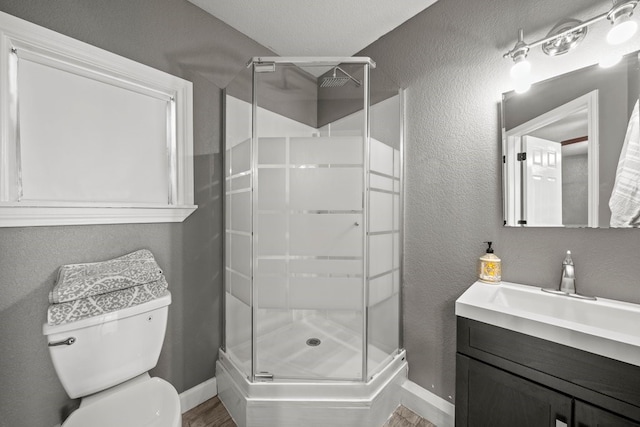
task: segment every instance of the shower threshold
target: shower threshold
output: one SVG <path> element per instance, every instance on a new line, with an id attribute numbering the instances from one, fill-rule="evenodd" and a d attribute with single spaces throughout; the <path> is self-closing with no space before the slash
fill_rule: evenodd
<path id="1" fill-rule="evenodd" d="M 320 420 L 322 425 L 353 427 L 368 427 L 383 424 L 400 403 L 400 389 L 407 376 L 406 352 L 402 350 L 380 371 L 369 382 L 307 381 L 297 381 L 250 382 L 224 351 L 220 350 L 216 368 L 218 396 L 239 427 L 263 427 L 276 425 L 280 427 L 298 427 L 303 424 L 315 425 L 308 420 Z"/>

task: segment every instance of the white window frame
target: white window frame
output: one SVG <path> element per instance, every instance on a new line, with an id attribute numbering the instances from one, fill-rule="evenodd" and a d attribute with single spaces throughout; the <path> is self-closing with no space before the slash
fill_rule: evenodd
<path id="1" fill-rule="evenodd" d="M 198 207 L 194 205 L 193 174 L 193 90 L 190 82 L 4 13 L 0 12 L 0 227 L 134 223 L 182 222 Z M 149 94 L 167 100 L 167 144 L 157 148 L 166 152 L 169 176 L 167 203 L 138 203 L 131 201 L 120 203 L 86 201 L 21 201 L 21 167 L 18 112 L 19 94 L 17 86 L 17 69 L 21 55 L 36 61 L 83 78 L 89 77 L 100 82 L 122 88 L 131 89 L 141 94 Z"/>

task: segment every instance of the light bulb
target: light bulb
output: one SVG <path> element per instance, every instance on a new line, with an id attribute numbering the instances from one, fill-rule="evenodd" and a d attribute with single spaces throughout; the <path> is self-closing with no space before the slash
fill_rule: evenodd
<path id="1" fill-rule="evenodd" d="M 600 60 L 599 64 L 601 68 L 609 68 L 614 66 L 620 62 L 622 58 L 622 55 L 618 54 L 608 54 Z"/>
<path id="2" fill-rule="evenodd" d="M 633 22 L 628 15 L 623 15 L 616 19 L 616 20 L 612 27 L 609 31 L 606 37 L 608 43 L 614 45 L 620 44 L 625 42 L 631 39 L 637 30 L 637 24 L 634 20 Z"/>
<path id="3" fill-rule="evenodd" d="M 528 80 L 514 80 L 514 91 L 519 94 L 525 93 L 526 92 L 530 89 L 531 85 L 531 84 L 530 80 L 526 79 Z"/>
<path id="4" fill-rule="evenodd" d="M 529 79 L 531 68 L 531 64 L 527 60 L 523 58 L 523 59 L 517 61 L 512 67 L 510 73 L 512 79 L 516 80 Z"/>
<path id="5" fill-rule="evenodd" d="M 513 81 L 514 86 L 514 90 L 518 93 L 523 93 L 530 89 L 531 83 L 531 65 L 529 61 L 527 61 L 525 56 L 521 56 L 516 59 L 514 64 L 511 69 L 510 74 Z"/>

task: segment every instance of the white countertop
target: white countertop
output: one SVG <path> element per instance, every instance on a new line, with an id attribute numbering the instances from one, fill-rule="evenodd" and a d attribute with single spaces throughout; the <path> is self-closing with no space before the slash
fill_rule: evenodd
<path id="1" fill-rule="evenodd" d="M 640 305 L 601 298 L 595 301 L 578 299 L 544 292 L 538 287 L 505 282 L 497 284 L 489 284 L 477 281 L 456 301 L 455 308 L 456 315 L 594 353 L 635 365 L 640 367 Z"/>

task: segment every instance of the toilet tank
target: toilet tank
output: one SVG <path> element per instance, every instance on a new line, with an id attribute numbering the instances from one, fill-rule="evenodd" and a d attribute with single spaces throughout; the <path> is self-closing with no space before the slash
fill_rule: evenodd
<path id="1" fill-rule="evenodd" d="M 148 371 L 156 366 L 161 350 L 166 330 L 168 307 L 171 302 L 171 296 L 168 290 L 166 295 L 142 304 L 97 316 L 59 325 L 44 324 L 43 332 L 50 344 L 74 338 L 72 345 L 48 346 L 57 375 L 70 398 L 76 398 L 95 393 L 116 385 Z"/>

